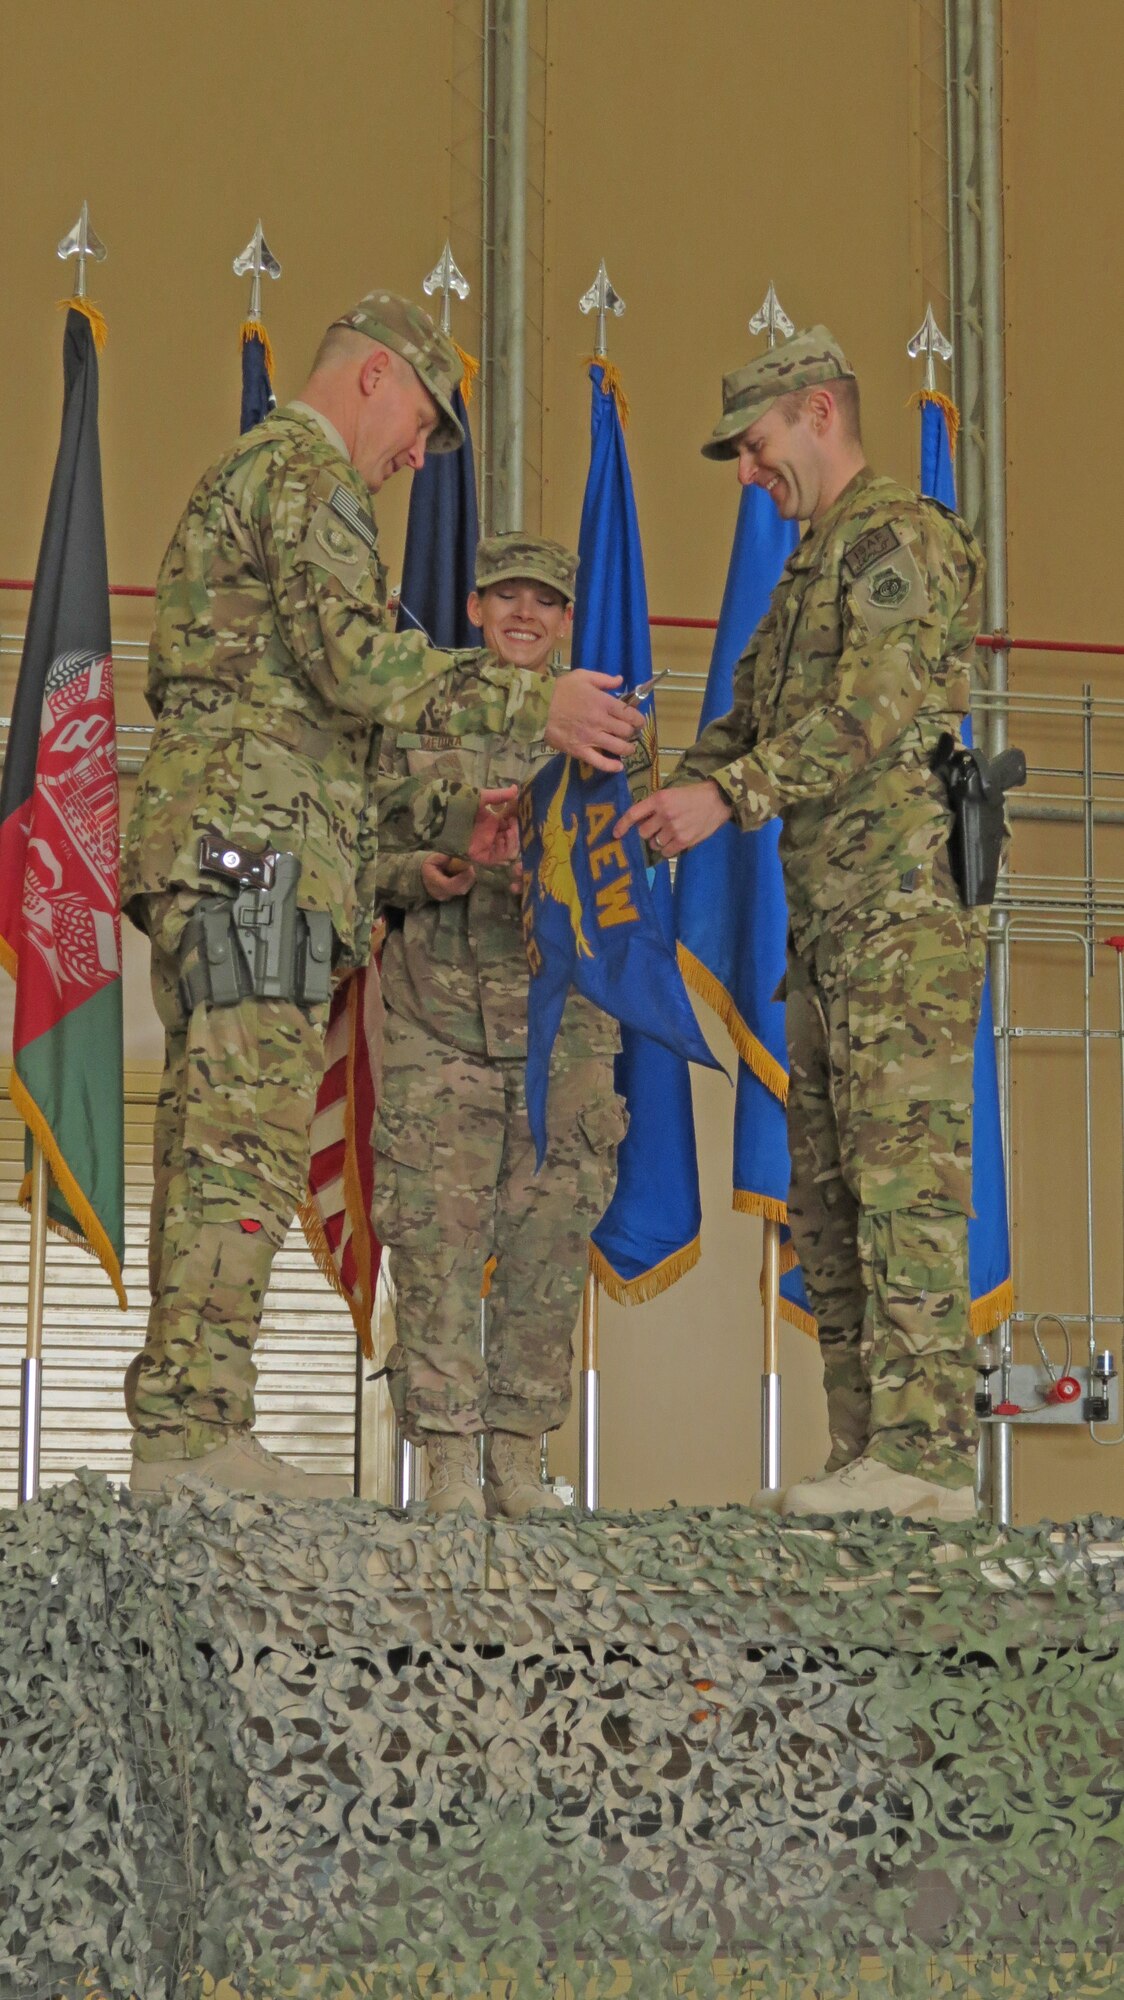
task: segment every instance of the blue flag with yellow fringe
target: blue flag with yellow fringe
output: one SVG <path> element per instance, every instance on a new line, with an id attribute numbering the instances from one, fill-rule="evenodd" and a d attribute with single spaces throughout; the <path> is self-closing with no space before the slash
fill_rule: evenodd
<path id="1" fill-rule="evenodd" d="M 522 907 L 524 939 L 530 967 L 526 1088 L 529 1120 L 540 1166 L 546 1148 L 546 1116 L 551 1053 L 571 987 L 637 1034 L 654 1041 L 673 1056 L 719 1068 L 699 1028 L 671 948 L 655 912 L 642 841 L 634 829 L 617 840 L 613 827 L 631 801 L 624 773 L 602 773 L 561 754 L 545 764 L 520 794 L 519 819 L 523 868 Z"/>
<path id="2" fill-rule="evenodd" d="M 396 630 L 420 629 L 434 646 L 454 648 L 472 647 L 479 643 L 479 632 L 468 619 L 467 600 L 474 587 L 478 521 L 475 469 L 463 382 L 453 391 L 452 404 L 465 432 L 465 443 L 455 452 L 428 453 L 412 480 Z"/>
<path id="3" fill-rule="evenodd" d="M 630 1127 L 619 1151 L 616 1193 L 591 1238 L 591 1268 L 610 1297 L 622 1303 L 641 1302 L 665 1290 L 698 1261 L 701 1214 L 690 1076 L 686 1059 L 648 1036 L 626 1026 L 616 1066 L 616 1086 L 628 1104 Z M 591 454 L 579 535 L 580 560 L 572 651 L 572 665 L 622 674 L 627 689 L 652 677 L 646 584 L 633 490 L 612 368 L 595 361 L 591 368 Z M 662 865 L 651 873 L 651 902 L 676 978 L 670 872 Z M 655 730 L 651 695 L 639 703 Z"/>
<path id="4" fill-rule="evenodd" d="M 1013 1311 L 1014 1300 L 994 1029 L 993 1001 L 989 969 L 986 975 L 974 1049 L 972 1163 L 972 1215 L 969 1222 L 969 1266 L 972 1328 L 977 1337 L 985 1337 Z M 953 458 L 959 415 L 949 400 L 928 390 L 921 392 L 921 490 L 955 511 L 957 504 Z M 972 744 L 972 726 L 968 718 L 961 729 L 966 744 Z"/>
<path id="5" fill-rule="evenodd" d="M 780 821 L 746 833 L 729 824 L 701 845 L 682 854 L 676 868 L 675 903 L 679 956 L 687 983 L 714 1008 L 726 1025 L 738 1054 L 733 1151 L 733 1208 L 782 1224 L 781 1313 L 804 1332 L 816 1331 L 786 1224 L 789 1168 L 786 1116 L 788 1072 L 783 1003 L 773 998 L 785 968 L 787 912 L 779 852 Z M 699 727 L 732 708 L 735 665 L 768 609 L 771 594 L 799 537 L 795 524 L 782 519 L 768 495 L 756 485 L 743 489 Z"/>
<path id="6" fill-rule="evenodd" d="M 272 384 L 275 365 L 271 343 L 263 323 L 256 319 L 248 319 L 241 325 L 241 394 L 240 429 L 243 433 L 265 419 L 277 405 Z"/>

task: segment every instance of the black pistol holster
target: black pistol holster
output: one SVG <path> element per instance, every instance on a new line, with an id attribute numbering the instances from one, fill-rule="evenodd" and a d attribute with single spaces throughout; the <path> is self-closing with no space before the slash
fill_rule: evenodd
<path id="1" fill-rule="evenodd" d="M 201 897 L 187 922 L 180 944 L 180 998 L 188 1015 L 201 1001 L 214 1006 L 231 1006 L 248 997 L 293 1001 L 306 1007 L 329 1000 L 331 987 L 332 927 L 329 914 L 300 908 L 296 898 L 302 863 L 290 852 L 254 854 L 204 835 L 200 843 L 199 871 L 238 885 L 234 896 L 217 895 Z"/>
<path id="2" fill-rule="evenodd" d="M 991 763 L 977 749 L 961 747 L 947 731 L 939 739 L 930 767 L 943 783 L 953 819 L 948 846 L 950 864 L 963 906 L 970 908 L 993 903 L 1005 832 L 1004 793 L 1026 783 L 1026 759 L 1021 749 L 1007 748 Z"/>

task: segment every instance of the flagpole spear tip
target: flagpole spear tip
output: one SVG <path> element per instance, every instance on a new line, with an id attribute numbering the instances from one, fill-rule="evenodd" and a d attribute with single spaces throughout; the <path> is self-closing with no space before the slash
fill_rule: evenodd
<path id="1" fill-rule="evenodd" d="M 748 321 L 748 330 L 755 335 L 765 331 L 768 349 L 774 349 L 779 335 L 781 339 L 791 338 L 795 330 L 794 324 L 780 304 L 774 285 L 771 280 L 767 292 L 760 308 Z"/>
<path id="2" fill-rule="evenodd" d="M 281 276 L 282 267 L 271 251 L 264 237 L 262 222 L 259 217 L 253 234 L 240 254 L 234 258 L 232 268 L 236 276 L 250 275 L 251 283 L 248 319 L 261 320 L 261 279 L 264 274 L 275 280 Z"/>
<path id="3" fill-rule="evenodd" d="M 609 278 L 603 257 L 595 281 L 579 300 L 579 309 L 584 314 L 596 311 L 597 319 L 594 347 L 595 358 L 602 358 L 606 355 L 605 337 L 607 313 L 611 313 L 618 318 L 626 309 L 624 300 L 616 292 Z"/>
<path id="4" fill-rule="evenodd" d="M 64 261 L 73 256 L 77 259 L 76 298 L 86 298 L 87 261 L 103 262 L 107 256 L 107 248 L 90 225 L 88 203 L 85 199 L 77 221 L 58 243 L 56 256 Z"/>
<path id="5" fill-rule="evenodd" d="M 438 262 L 423 281 L 423 290 L 428 298 L 439 292 L 441 296 L 440 329 L 443 334 L 449 335 L 451 331 L 451 299 L 453 292 L 463 302 L 470 294 L 470 286 L 454 260 L 448 237 Z"/>
<path id="6" fill-rule="evenodd" d="M 910 358 L 916 359 L 924 355 L 926 367 L 925 380 L 925 391 L 935 392 L 936 386 L 935 364 L 937 356 L 946 363 L 950 363 L 954 352 L 953 345 L 937 325 L 931 303 L 927 305 L 925 317 L 920 327 L 907 344 L 907 352 Z"/>

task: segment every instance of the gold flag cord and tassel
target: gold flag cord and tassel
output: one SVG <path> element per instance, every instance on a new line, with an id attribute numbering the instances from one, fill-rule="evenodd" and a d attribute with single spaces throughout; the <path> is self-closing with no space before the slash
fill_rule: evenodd
<path id="1" fill-rule="evenodd" d="M 65 311 L 73 310 L 87 319 L 91 327 L 96 352 L 100 354 L 105 346 L 108 332 L 107 323 L 100 309 L 84 296 L 73 295 L 57 302 L 58 309 Z"/>
<path id="2" fill-rule="evenodd" d="M 950 450 L 950 456 L 955 457 L 956 446 L 961 423 L 960 411 L 950 397 L 935 390 L 923 389 L 914 393 L 909 399 L 910 407 L 934 404 L 941 410 L 945 418 Z"/>
<path id="3" fill-rule="evenodd" d="M 260 319 L 248 318 L 240 324 L 240 339 L 243 346 L 253 339 L 258 339 L 263 346 L 265 363 L 271 384 L 275 374 L 275 359 L 270 338 L 264 324 Z"/>
<path id="4" fill-rule="evenodd" d="M 590 354 L 583 357 L 583 367 L 597 366 L 603 371 L 601 393 L 613 396 L 622 428 L 628 428 L 630 413 L 628 400 L 624 392 L 621 374 L 615 363 L 602 354 Z"/>
<path id="5" fill-rule="evenodd" d="M 461 394 L 466 407 L 471 403 L 474 383 L 480 369 L 480 362 L 457 343 L 452 342 L 454 349 L 461 363 L 463 373 L 460 385 Z"/>

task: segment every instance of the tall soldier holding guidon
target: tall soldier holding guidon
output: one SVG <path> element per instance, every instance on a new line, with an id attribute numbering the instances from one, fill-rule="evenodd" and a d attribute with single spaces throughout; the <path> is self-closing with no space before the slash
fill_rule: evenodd
<path id="1" fill-rule="evenodd" d="M 665 789 L 625 814 L 666 857 L 696 844 L 729 820 L 748 830 L 778 814 L 791 932 L 785 985 L 792 1179 L 787 1212 L 822 1346 L 833 1451 L 824 1474 L 787 1489 L 784 1512 L 826 1514 L 887 1509 L 899 1515 L 954 1520 L 974 1513 L 973 1361 L 967 1271 L 973 1042 L 984 973 L 986 911 L 963 908 L 949 862 L 950 811 L 933 759 L 945 731 L 955 737 L 969 704 L 971 650 L 981 622 L 983 558 L 966 525 L 939 504 L 870 471 L 860 441 L 858 385 L 842 352 L 823 326 L 800 334 L 724 379 L 722 415 L 703 454 L 737 460 L 741 483 L 762 485 L 784 518 L 808 521 L 735 677 L 732 711 L 706 728 Z"/>
<path id="2" fill-rule="evenodd" d="M 416 305 L 378 290 L 328 329 L 301 397 L 259 423 L 198 483 L 160 568 L 147 693 L 157 720 L 126 839 L 122 878 L 124 908 L 151 939 L 153 990 L 167 1045 L 157 1110 L 150 1274 L 153 1300 L 145 1348 L 129 1370 L 125 1396 L 135 1431 L 132 1488 L 149 1492 L 190 1471 L 232 1490 L 308 1494 L 325 1488 L 269 1455 L 253 1437 L 254 1346 L 273 1257 L 304 1194 L 308 1143 L 333 972 L 364 962 L 369 950 L 378 830 L 372 792 L 383 726 L 408 727 L 421 711 L 454 739 L 463 733 L 543 740 L 613 770 L 639 724 L 596 673 L 554 682 L 481 656 L 478 677 L 435 649 L 418 632 L 393 632 L 369 499 L 391 476 L 463 441 L 451 398 L 462 367 L 454 348 Z M 495 810 L 501 795 L 408 779 L 384 807 L 430 847 L 485 862 L 511 857 L 515 837 Z"/>

